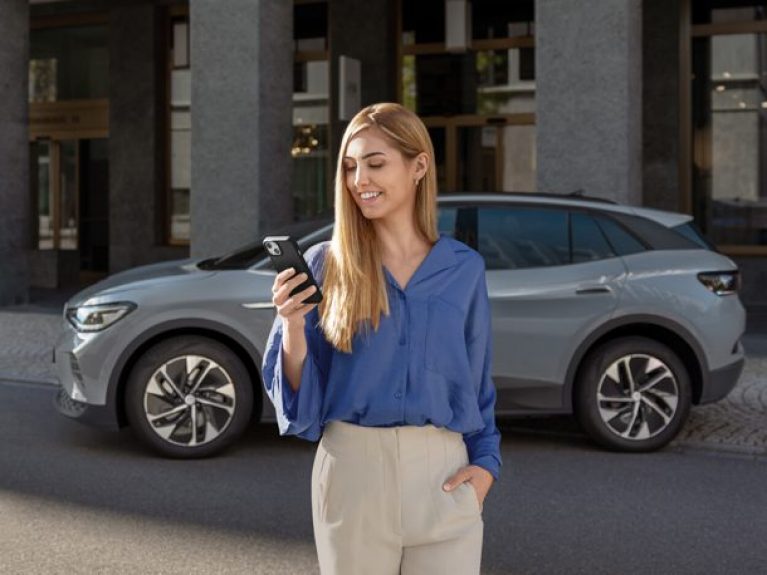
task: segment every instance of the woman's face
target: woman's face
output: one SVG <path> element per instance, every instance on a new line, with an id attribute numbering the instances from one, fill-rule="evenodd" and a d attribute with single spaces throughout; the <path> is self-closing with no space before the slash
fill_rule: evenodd
<path id="1" fill-rule="evenodd" d="M 415 178 L 422 178 L 426 170 L 428 155 L 423 152 L 409 162 L 399 150 L 390 145 L 386 137 L 378 128 L 373 126 L 362 130 L 349 141 L 346 154 L 343 159 L 343 168 L 347 188 L 365 217 L 371 219 L 390 217 L 394 214 L 408 214 L 412 212 L 415 201 Z"/>

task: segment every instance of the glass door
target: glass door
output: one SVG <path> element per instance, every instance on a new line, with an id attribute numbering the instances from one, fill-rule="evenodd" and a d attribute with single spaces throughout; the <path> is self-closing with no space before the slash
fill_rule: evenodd
<path id="1" fill-rule="evenodd" d="M 78 243 L 77 223 L 78 217 L 78 187 L 78 140 L 39 140 L 32 143 L 31 155 L 34 168 L 33 177 L 34 197 L 37 203 L 37 249 L 44 250 L 49 249 L 76 250 Z"/>
<path id="2" fill-rule="evenodd" d="M 79 251 L 80 271 L 91 271 L 103 274 L 108 271 L 108 163 L 106 139 L 40 139 L 31 142 L 32 178 L 32 191 L 37 217 L 35 245 L 38 250 Z"/>

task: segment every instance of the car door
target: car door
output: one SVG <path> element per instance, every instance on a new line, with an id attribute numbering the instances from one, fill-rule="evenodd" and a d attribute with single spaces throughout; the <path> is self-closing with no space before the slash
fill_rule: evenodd
<path id="1" fill-rule="evenodd" d="M 497 412 L 508 412 L 563 411 L 568 403 L 563 401 L 563 382 L 572 356 L 579 343 L 596 327 L 609 319 L 617 305 L 626 270 L 621 259 L 614 254 L 600 229 L 586 211 L 530 205 L 482 205 L 467 209 L 475 211 L 477 249 L 485 259 L 488 290 L 491 301 L 494 340 L 493 369 L 497 392 Z M 457 216 L 464 224 L 472 219 L 470 213 Z"/>

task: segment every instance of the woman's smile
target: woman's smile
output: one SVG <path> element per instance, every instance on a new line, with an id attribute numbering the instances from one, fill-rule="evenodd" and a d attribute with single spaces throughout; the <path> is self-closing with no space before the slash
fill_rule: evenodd
<path id="1" fill-rule="evenodd" d="M 361 201 L 365 204 L 371 204 L 376 203 L 379 197 L 383 195 L 383 192 L 364 192 L 360 194 Z"/>

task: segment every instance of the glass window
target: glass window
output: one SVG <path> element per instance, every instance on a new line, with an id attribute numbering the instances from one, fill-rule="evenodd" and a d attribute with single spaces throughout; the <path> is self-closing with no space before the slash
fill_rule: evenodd
<path id="1" fill-rule="evenodd" d="M 475 51 L 475 61 L 477 80 L 477 108 L 476 113 L 490 115 L 535 112 L 535 58 L 533 46 L 500 50 Z"/>
<path id="2" fill-rule="evenodd" d="M 767 136 L 767 33 L 748 33 L 694 38 L 693 43 L 693 213 L 699 225 L 715 245 L 767 245 L 767 167 L 766 158 Z"/>
<path id="3" fill-rule="evenodd" d="M 52 144 L 48 141 L 39 141 L 32 144 L 32 155 L 35 168 L 33 172 L 33 186 L 37 189 L 36 197 L 38 218 L 37 249 L 54 249 L 53 216 L 54 192 L 52 184 Z"/>
<path id="4" fill-rule="evenodd" d="M 763 0 L 695 0 L 691 2 L 692 20 L 693 24 L 704 24 L 717 23 L 740 22 L 767 19 L 767 2 Z"/>
<path id="5" fill-rule="evenodd" d="M 445 0 L 419 0 L 418 2 L 406 1 L 401 1 L 402 13 L 402 45 L 433 43 L 445 43 Z"/>
<path id="6" fill-rule="evenodd" d="M 460 127 L 456 128 L 458 161 L 455 167 L 458 183 L 457 190 L 467 192 L 534 192 L 536 188 L 536 154 L 535 125 L 511 125 L 499 124 L 495 125 Z"/>
<path id="7" fill-rule="evenodd" d="M 534 47 L 497 50 L 477 50 L 459 54 L 445 53 L 404 56 L 402 74 L 402 103 L 421 116 L 455 115 L 462 114 L 496 115 L 535 112 L 535 84 Z"/>
<path id="8" fill-rule="evenodd" d="M 189 44 L 189 15 L 179 15 L 171 18 L 169 36 L 169 59 L 171 63 L 170 75 L 169 104 L 170 187 L 168 199 L 170 206 L 169 212 L 170 218 L 169 226 L 170 242 L 175 243 L 187 243 L 190 238 L 191 139 L 191 68 Z"/>
<path id="9" fill-rule="evenodd" d="M 451 237 L 455 237 L 456 227 L 456 218 L 458 211 L 458 207 L 440 207 L 438 210 L 438 231 L 445 233 Z"/>
<path id="10" fill-rule="evenodd" d="M 570 260 L 570 250 L 568 234 L 567 212 L 562 210 L 536 208 L 495 206 L 493 207 L 479 207 L 478 212 L 478 250 L 485 259 L 487 269 L 510 269 L 554 266 L 568 264 Z"/>
<path id="11" fill-rule="evenodd" d="M 327 2 L 294 4 L 293 12 L 294 16 L 294 43 L 296 52 L 304 52 L 323 51 L 327 49 L 327 31 L 328 27 Z"/>
<path id="12" fill-rule="evenodd" d="M 596 215 L 595 218 L 610 244 L 613 252 L 619 255 L 624 256 L 644 251 L 646 249 L 643 244 L 619 224 L 612 219 L 606 216 Z"/>
<path id="13" fill-rule="evenodd" d="M 294 37 L 296 56 L 294 63 L 293 102 L 293 142 L 291 150 L 293 176 L 291 180 L 295 220 L 303 220 L 332 211 L 332 195 L 327 192 L 332 183 L 330 175 L 331 161 L 329 150 L 329 82 L 330 74 L 327 50 L 328 6 L 327 2 L 294 4 Z"/>
<path id="14" fill-rule="evenodd" d="M 78 148 L 78 141 L 74 140 L 60 141 L 60 167 L 59 192 L 60 204 L 59 208 L 60 234 L 60 240 L 59 245 L 60 249 L 69 249 L 74 250 L 78 248 L 78 197 L 79 193 L 78 170 L 79 159 Z"/>
<path id="15" fill-rule="evenodd" d="M 37 218 L 37 249 L 59 249 L 74 250 L 78 249 L 79 195 L 80 190 L 79 183 L 80 161 L 79 140 L 63 140 L 59 141 L 39 140 L 31 144 L 32 163 L 35 169 L 32 173 L 32 184 L 35 195 Z"/>
<path id="16" fill-rule="evenodd" d="M 49 102 L 80 99 L 96 99 L 108 97 L 109 60 L 107 39 L 108 35 L 107 26 L 91 25 L 87 26 L 34 29 L 30 32 L 29 94 L 29 102 Z"/>
<path id="17" fill-rule="evenodd" d="M 697 244 L 705 249 L 714 250 L 714 246 L 707 240 L 700 230 L 697 225 L 691 222 L 675 226 L 671 229 Z"/>
<path id="18" fill-rule="evenodd" d="M 572 263 L 585 262 L 599 260 L 612 257 L 615 255 L 602 232 L 592 217 L 588 214 L 581 212 L 572 212 L 570 216 L 572 255 Z"/>
<path id="19" fill-rule="evenodd" d="M 522 36 L 531 36 L 534 32 L 534 0 L 513 1 L 505 0 L 471 0 L 472 20 L 472 38 L 477 39 L 487 39 Z"/>

